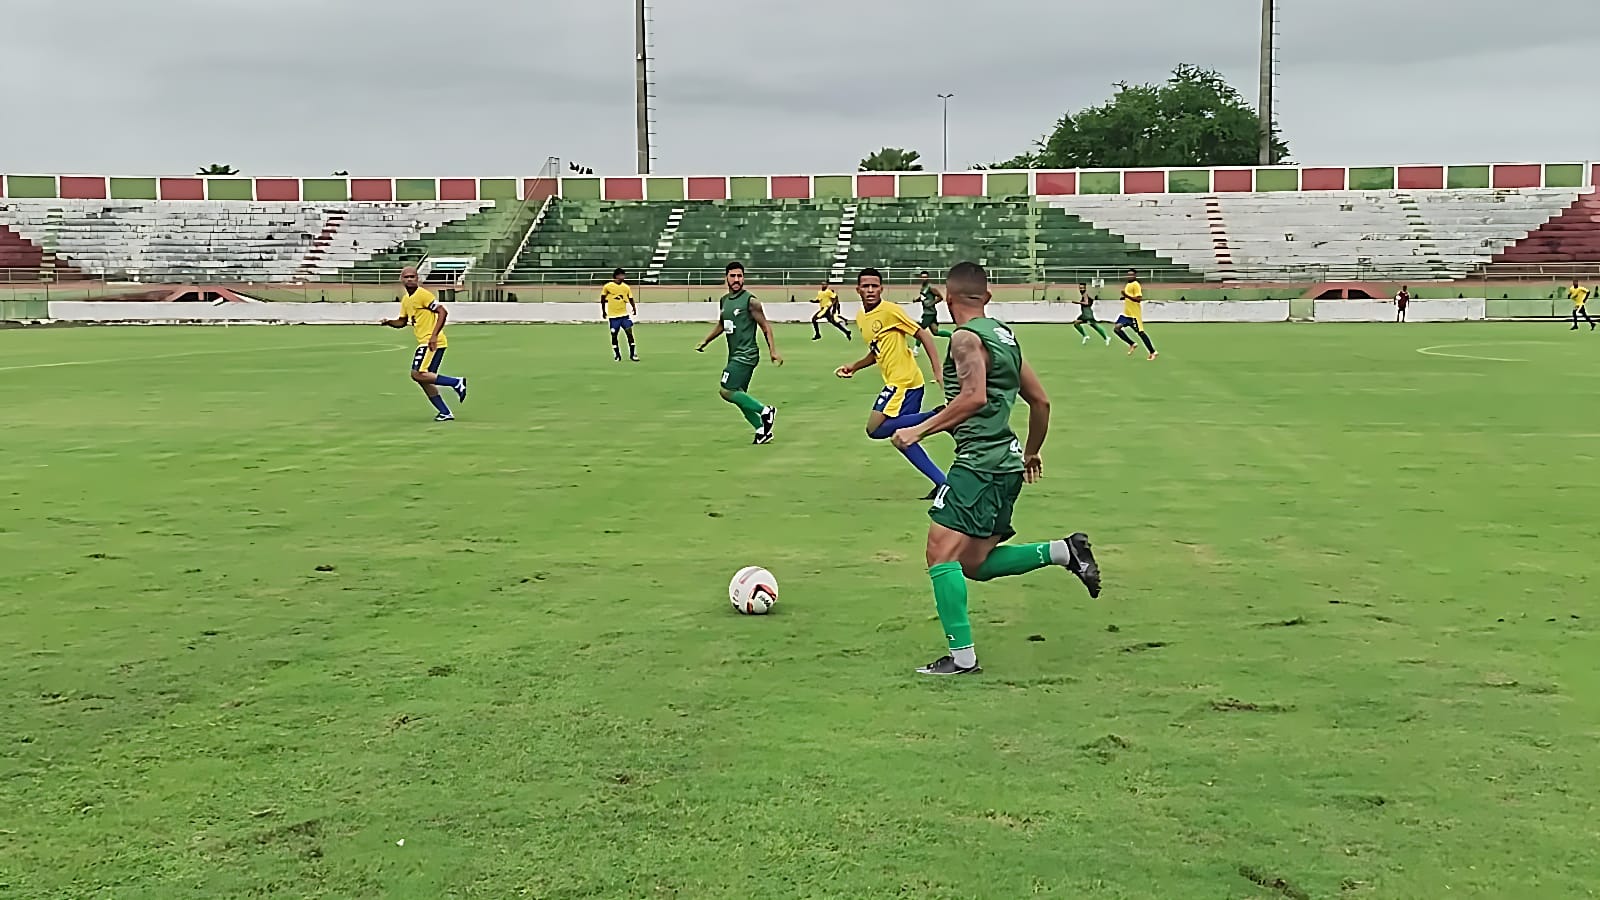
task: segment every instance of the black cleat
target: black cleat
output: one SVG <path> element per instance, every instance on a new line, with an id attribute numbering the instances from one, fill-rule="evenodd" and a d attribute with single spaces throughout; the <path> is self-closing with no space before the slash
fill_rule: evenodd
<path id="1" fill-rule="evenodd" d="M 757 445 L 762 445 L 771 443 L 774 438 L 770 432 L 759 432 L 755 434 L 752 444 Z"/>
<path id="2" fill-rule="evenodd" d="M 1101 592 L 1101 576 L 1099 568 L 1091 551 L 1091 544 L 1086 533 L 1079 532 L 1071 535 L 1065 539 L 1072 560 L 1064 567 L 1084 584 L 1092 598 L 1097 598 Z"/>
<path id="3" fill-rule="evenodd" d="M 982 670 L 980 666 L 975 666 L 968 668 L 958 666 L 951 655 L 946 655 L 931 663 L 917 668 L 916 672 L 920 674 L 942 676 L 979 674 Z"/>
<path id="4" fill-rule="evenodd" d="M 454 388 L 460 402 L 464 403 L 466 401 L 468 392 L 467 379 L 462 376 Z"/>
<path id="5" fill-rule="evenodd" d="M 775 425 L 775 419 L 776 411 L 774 407 L 768 406 L 761 410 L 759 415 L 761 423 L 758 435 L 764 435 L 766 440 L 758 442 L 763 443 L 769 442 L 772 439 Z"/>

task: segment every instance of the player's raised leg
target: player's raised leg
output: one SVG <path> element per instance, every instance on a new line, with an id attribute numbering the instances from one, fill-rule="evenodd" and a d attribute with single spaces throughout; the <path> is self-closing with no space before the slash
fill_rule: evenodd
<path id="1" fill-rule="evenodd" d="M 937 411 L 921 412 L 924 388 L 905 389 L 887 385 L 879 395 L 866 425 L 866 435 L 875 440 L 888 440 L 898 429 L 916 427 L 936 415 Z M 946 482 L 946 476 L 919 443 L 898 451 L 931 482 L 932 490 L 924 499 L 933 499 L 934 493 Z"/>

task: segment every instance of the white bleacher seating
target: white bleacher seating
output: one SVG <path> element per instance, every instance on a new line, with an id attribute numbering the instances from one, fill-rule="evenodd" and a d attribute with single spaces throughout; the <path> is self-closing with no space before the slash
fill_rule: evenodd
<path id="1" fill-rule="evenodd" d="M 449 201 L 310 203 L 235 201 L 65 200 L 11 200 L 0 200 L 0 222 L 38 245 L 52 247 L 63 260 L 88 274 L 126 280 L 283 281 L 326 274 L 479 212 L 490 203 Z M 312 265 L 306 266 L 308 254 L 331 222 L 338 223 Z"/>

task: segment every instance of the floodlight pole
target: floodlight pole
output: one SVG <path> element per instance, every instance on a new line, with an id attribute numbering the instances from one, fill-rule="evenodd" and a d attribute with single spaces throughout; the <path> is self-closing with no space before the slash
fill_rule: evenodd
<path id="1" fill-rule="evenodd" d="M 943 101 L 943 111 L 942 142 L 943 150 L 942 171 L 949 171 L 948 158 L 948 101 L 956 95 L 952 93 L 941 93 L 936 96 Z"/>
<path id="2" fill-rule="evenodd" d="M 646 0 L 635 0 L 636 52 L 636 137 L 638 174 L 649 174 L 651 169 L 650 159 L 648 62 L 646 36 Z"/>
<path id="3" fill-rule="evenodd" d="M 1273 157 L 1273 126 L 1274 114 L 1273 91 L 1273 64 L 1275 52 L 1275 42 L 1274 25 L 1276 0 L 1262 0 L 1259 103 L 1259 163 L 1264 166 L 1273 165 L 1276 161 Z"/>

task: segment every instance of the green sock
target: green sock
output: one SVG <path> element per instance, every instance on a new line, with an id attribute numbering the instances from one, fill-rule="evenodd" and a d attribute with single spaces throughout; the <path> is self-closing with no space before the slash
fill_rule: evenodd
<path id="1" fill-rule="evenodd" d="M 1099 324 L 1097 322 L 1091 323 L 1091 327 L 1104 339 L 1108 338 L 1107 334 Z"/>
<path id="2" fill-rule="evenodd" d="M 1082 324 L 1074 323 L 1073 326 L 1076 332 L 1081 336 L 1087 336 L 1083 328 Z"/>
<path id="3" fill-rule="evenodd" d="M 1002 577 L 1024 574 L 1051 565 L 1050 542 L 1033 544 L 996 546 L 982 563 L 973 579 L 980 582 Z"/>
<path id="4" fill-rule="evenodd" d="M 968 616 L 968 594 L 966 582 L 960 562 L 947 562 L 930 567 L 928 571 L 933 587 L 937 612 L 947 637 L 948 645 L 951 650 L 968 649 L 973 646 L 972 631 Z"/>
<path id="5" fill-rule="evenodd" d="M 752 427 L 760 428 L 762 423 L 760 416 L 761 411 L 765 408 L 763 404 L 745 392 L 734 392 L 727 400 L 738 407 Z"/>

